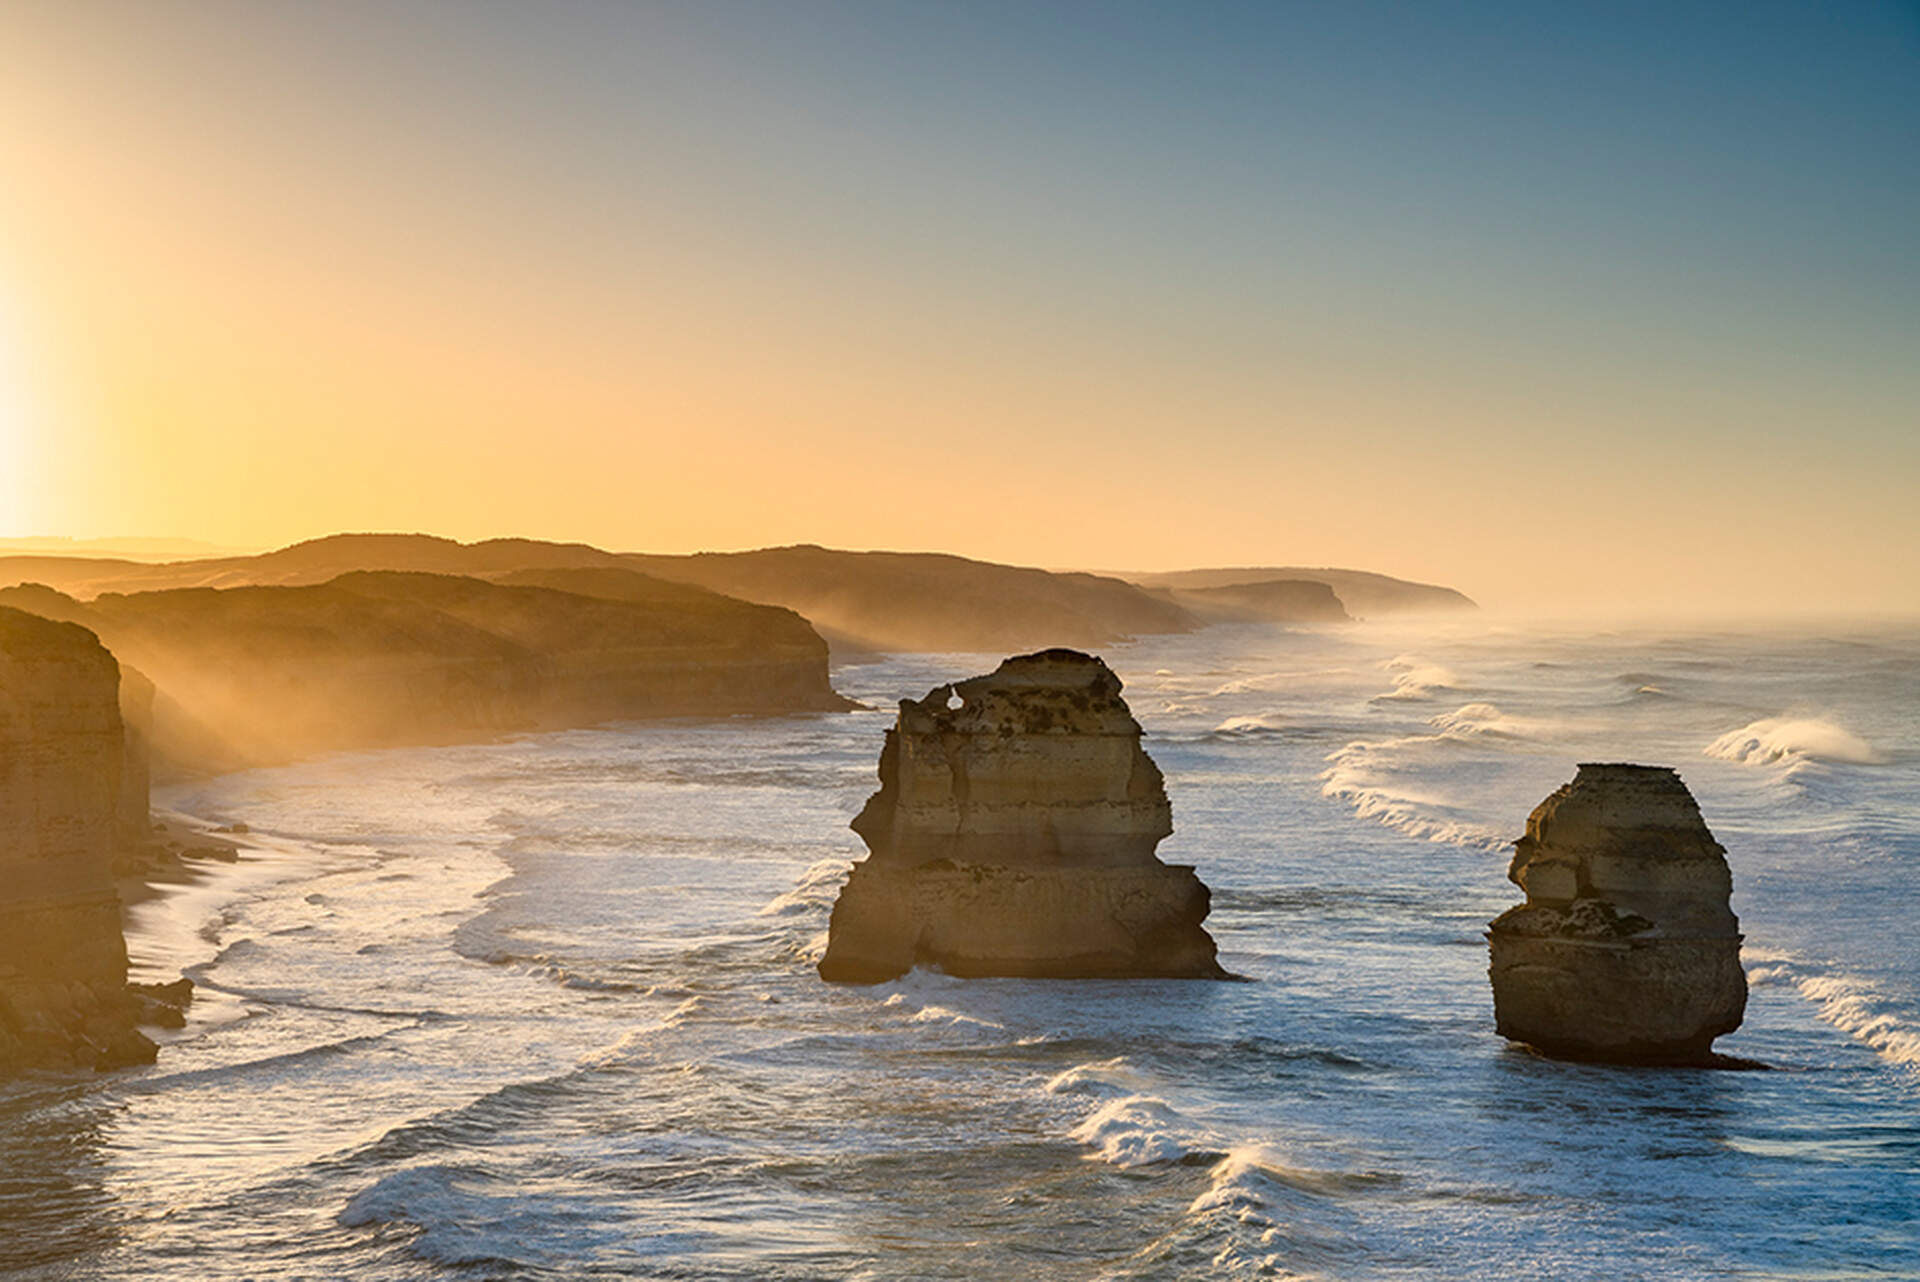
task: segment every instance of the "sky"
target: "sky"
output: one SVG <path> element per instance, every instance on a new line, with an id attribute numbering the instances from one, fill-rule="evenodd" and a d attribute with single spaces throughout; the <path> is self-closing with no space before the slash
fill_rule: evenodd
<path id="1" fill-rule="evenodd" d="M 167 537 L 263 548 L 344 529 L 531 536 L 666 553 L 796 543 L 945 551 L 1030 565 L 1144 570 L 1243 564 L 1344 565 L 1455 585 L 1493 606 L 1564 611 L 1920 611 L 1920 7 L 1912 3 L 1211 3 L 493 2 L 11 0 L 0 7 L 0 536 Z"/>

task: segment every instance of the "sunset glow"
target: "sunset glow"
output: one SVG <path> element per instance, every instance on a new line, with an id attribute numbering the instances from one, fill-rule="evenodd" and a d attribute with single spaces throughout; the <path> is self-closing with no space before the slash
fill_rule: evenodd
<path id="1" fill-rule="evenodd" d="M 262 547 L 345 528 L 540 535 L 657 552 L 789 543 L 930 548 L 1035 564 L 1143 569 L 1262 562 L 1363 565 L 1462 585 L 1496 606 L 1920 607 L 1916 578 L 1920 296 L 1909 236 L 1920 208 L 1913 43 L 1891 11 L 1771 10 L 1710 67 L 1689 61 L 1734 36 L 1729 24 L 1676 18 L 1667 51 L 1584 59 L 1578 18 L 1528 9 L 1445 28 L 1364 10 L 1221 8 L 1214 24 L 1173 28 L 1150 13 L 1095 34 L 1023 8 L 968 7 L 913 19 L 888 6 L 611 6 L 551 24 L 516 6 L 298 5 L 27 5 L 7 15 L 0 109 L 35 269 L 18 285 L 47 362 L 47 402 L 36 424 L 39 534 L 175 536 Z M 1402 93 L 1390 105 L 1320 62 L 1365 37 Z M 1676 188 L 1672 174 L 1706 165 L 1713 181 Z M 1272 67 L 1243 56 L 1256 45 L 1289 51 Z"/>
<path id="2" fill-rule="evenodd" d="M 548 1279 L 1493 1282 L 1914 1277 L 1920 1274 L 1920 295 L 1920 3 L 1679 0 L 1650 4 L 1368 0 L 0 0 L 0 1276 L 78 1282 Z"/>

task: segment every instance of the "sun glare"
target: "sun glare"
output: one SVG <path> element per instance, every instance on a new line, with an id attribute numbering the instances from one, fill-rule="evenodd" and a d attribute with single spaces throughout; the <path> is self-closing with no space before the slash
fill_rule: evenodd
<path id="1" fill-rule="evenodd" d="M 0 536 L 29 534 L 33 518 L 31 484 L 32 469 L 30 456 L 33 416 L 23 338 L 16 305 L 10 300 L 0 295 Z"/>

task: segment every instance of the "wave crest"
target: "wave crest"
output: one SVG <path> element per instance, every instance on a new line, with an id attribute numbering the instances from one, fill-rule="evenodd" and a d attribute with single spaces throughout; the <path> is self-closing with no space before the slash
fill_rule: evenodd
<path id="1" fill-rule="evenodd" d="M 1920 1033 L 1907 1025 L 1900 1013 L 1888 1009 L 1889 1003 L 1866 982 L 1845 975 L 1810 973 L 1787 961 L 1768 961 L 1748 968 L 1748 981 L 1755 987 L 1777 985 L 1793 987 L 1816 1006 L 1818 1017 L 1856 1038 L 1890 1061 L 1909 1066 L 1920 1066 Z"/>
<path id="2" fill-rule="evenodd" d="M 1432 699 L 1436 694 L 1460 689 L 1459 677 L 1449 669 L 1411 654 L 1403 654 L 1381 665 L 1394 674 L 1392 690 L 1374 697 L 1375 701 L 1423 701 Z"/>
<path id="3" fill-rule="evenodd" d="M 1209 1152 L 1202 1136 L 1165 1101 L 1151 1095 L 1134 1094 L 1111 1100 L 1094 1111 L 1072 1131 L 1071 1138 L 1097 1150 L 1101 1159 L 1112 1165 L 1124 1168 L 1181 1161 L 1198 1152 Z"/>
<path id="4" fill-rule="evenodd" d="M 775 896 L 759 909 L 757 915 L 764 917 L 791 916 L 817 911 L 829 911 L 846 880 L 851 867 L 851 861 L 837 857 L 818 860 L 810 866 L 792 888 Z"/>
<path id="5" fill-rule="evenodd" d="M 1464 705 L 1454 711 L 1430 718 L 1428 723 L 1446 737 L 1460 739 L 1494 738 L 1501 739 L 1529 739 L 1539 737 L 1541 727 L 1536 722 L 1504 713 L 1498 706 L 1488 702 L 1472 702 Z"/>
<path id="6" fill-rule="evenodd" d="M 1509 844 L 1509 836 L 1451 801 L 1398 776 L 1391 763 L 1392 753 L 1413 743 L 1436 743 L 1444 736 L 1432 736 L 1425 739 L 1382 743 L 1355 741 L 1325 757 L 1330 767 L 1321 774 L 1323 796 L 1351 804 L 1357 817 L 1371 819 L 1408 835 L 1436 842 L 1498 850 Z"/>
<path id="7" fill-rule="evenodd" d="M 1813 717 L 1778 717 L 1758 720 L 1722 735 L 1703 751 L 1708 756 L 1750 765 L 1797 764 L 1808 760 L 1862 765 L 1883 764 L 1886 758 L 1865 740 L 1833 722 Z"/>

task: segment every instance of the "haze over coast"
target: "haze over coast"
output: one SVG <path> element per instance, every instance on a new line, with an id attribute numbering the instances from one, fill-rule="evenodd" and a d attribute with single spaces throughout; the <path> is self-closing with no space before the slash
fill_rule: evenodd
<path id="1" fill-rule="evenodd" d="M 0 5 L 0 1275 L 23 1282 L 524 1278 L 1406 1282 L 1920 1277 L 1920 676 L 1920 10 L 1899 1 L 1676 0 L 1655 6 L 1201 0 L 8 0 Z"/>

